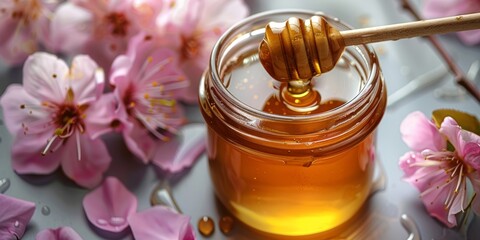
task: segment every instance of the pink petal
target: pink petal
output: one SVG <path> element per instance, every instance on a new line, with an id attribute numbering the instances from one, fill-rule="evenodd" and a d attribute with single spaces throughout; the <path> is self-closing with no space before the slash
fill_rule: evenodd
<path id="1" fill-rule="evenodd" d="M 131 5 L 129 11 L 131 13 L 132 19 L 135 23 L 137 25 L 143 30 L 152 30 L 156 28 L 156 20 L 162 9 L 164 9 L 164 5 L 167 1 L 149 0 L 135 0 Z"/>
<path id="2" fill-rule="evenodd" d="M 74 101 L 78 104 L 82 104 L 86 102 L 93 101 L 97 98 L 103 93 L 104 87 L 104 73 L 91 58 L 85 55 L 77 55 L 72 61 L 70 71 L 69 84 L 74 92 L 75 94 L 75 99 Z"/>
<path id="3" fill-rule="evenodd" d="M 128 72 L 132 65 L 133 64 L 132 59 L 125 55 L 121 55 L 117 57 L 116 57 L 113 63 L 112 63 L 110 75 L 110 84 L 115 85 L 116 87 L 122 87 L 125 91 L 128 87 L 129 83 L 128 79 L 125 79 L 124 78 L 128 75 Z M 126 94 L 122 91 L 119 96 L 123 96 Z M 118 79 L 122 79 L 123 78 L 124 80 L 122 81 Z M 117 88 L 115 89 L 117 92 Z M 124 85 L 119 85 L 122 84 Z"/>
<path id="4" fill-rule="evenodd" d="M 461 152 L 461 137 L 460 133 L 462 129 L 461 128 L 453 118 L 449 117 L 445 117 L 443 121 L 439 130 L 442 134 L 446 136 L 449 142 L 454 146 L 456 151 Z"/>
<path id="5" fill-rule="evenodd" d="M 41 154 L 46 146 L 47 140 L 53 134 L 46 132 L 33 135 L 27 135 L 19 134 L 16 138 L 12 146 L 12 166 L 15 171 L 20 174 L 50 174 L 59 167 L 61 159 L 59 153 L 60 152 L 48 153 L 44 156 Z"/>
<path id="6" fill-rule="evenodd" d="M 13 66 L 14 65 L 18 65 L 25 61 L 29 55 L 37 51 L 38 45 L 35 38 L 33 38 L 29 28 L 21 28 L 21 30 L 17 30 L 18 26 L 19 25 L 15 25 L 15 32 L 9 36 L 11 38 L 5 39 L 4 43 L 0 45 L 0 55 L 5 62 L 9 65 Z"/>
<path id="7" fill-rule="evenodd" d="M 27 225 L 30 221 L 35 211 L 35 205 L 34 203 L 18 199 L 2 194 L 0 194 L 0 239 L 3 240 L 17 239 L 14 237 L 22 238 L 25 231 Z"/>
<path id="8" fill-rule="evenodd" d="M 156 142 L 162 140 L 154 139 L 152 138 L 148 130 L 143 127 L 134 118 L 129 118 L 129 121 L 123 123 L 124 128 L 122 132 L 124 140 L 129 150 L 136 156 L 141 159 L 144 163 L 148 163 L 151 159 L 153 155 L 156 146 Z"/>
<path id="9" fill-rule="evenodd" d="M 457 32 L 457 34 L 460 40 L 465 44 L 469 46 L 471 46 L 476 45 L 480 43 L 480 30 L 470 30 L 472 31 L 467 31 Z M 480 9 L 479 10 L 480 12 Z"/>
<path id="10" fill-rule="evenodd" d="M 17 21 L 13 20 L 10 15 L 6 14 L 2 14 L 1 16 L 0 14 L 0 48 L 4 47 L 6 42 L 8 42 L 15 32 L 15 31 L 17 27 Z M 5 9 L 9 9 L 9 10 L 14 8 L 14 3 L 12 2 L 3 2 L 1 7 Z"/>
<path id="11" fill-rule="evenodd" d="M 463 150 L 464 151 L 463 156 L 464 154 L 464 161 L 476 170 L 479 171 L 480 171 L 480 143 L 477 143 L 471 142 L 466 144 Z"/>
<path id="12" fill-rule="evenodd" d="M 85 119 L 85 125 L 91 138 L 96 138 L 112 130 L 111 124 L 115 119 L 115 107 L 117 103 L 115 97 L 113 93 L 106 93 L 94 102 L 90 104 L 89 108 L 85 111 L 85 115 L 89 117 Z"/>
<path id="13" fill-rule="evenodd" d="M 437 151 L 445 149 L 446 145 L 446 141 L 442 137 L 438 130 L 432 122 L 427 119 L 423 113 L 417 111 L 409 114 L 402 122 L 400 128 L 400 133 L 401 131 L 403 141 L 407 144 L 409 148 L 416 152 L 420 152 L 426 149 Z"/>
<path id="14" fill-rule="evenodd" d="M 128 225 L 127 219 L 136 212 L 137 204 L 137 199 L 116 177 L 108 177 L 101 186 L 86 195 L 83 200 L 83 206 L 88 219 L 92 224 L 98 228 L 106 231 L 115 233 L 123 231 Z"/>
<path id="15" fill-rule="evenodd" d="M 61 161 L 62 169 L 67 176 L 81 186 L 88 188 L 92 188 L 99 184 L 103 178 L 103 174 L 109 167 L 111 159 L 105 144 L 101 139 L 92 139 L 86 134 L 81 134 L 77 132 L 72 136 L 66 140 L 65 144 L 58 150 L 62 156 L 58 156 Z M 78 158 L 78 146 L 81 152 L 80 161 Z M 79 134 L 78 143 L 75 134 Z"/>
<path id="16" fill-rule="evenodd" d="M 56 103 L 60 103 L 64 101 L 68 86 L 65 79 L 68 75 L 69 68 L 64 61 L 51 54 L 45 53 L 35 53 L 29 57 L 25 63 L 23 70 L 24 77 L 23 78 L 23 85 L 27 93 L 28 93 L 35 98 L 41 101 L 46 101 Z"/>
<path id="17" fill-rule="evenodd" d="M 48 44 L 51 49 L 59 50 L 66 53 L 76 53 L 81 51 L 89 40 L 93 31 L 91 27 L 93 23 L 93 15 L 88 11 L 69 2 L 65 2 L 58 7 L 53 16 L 51 24 L 51 42 Z"/>
<path id="18" fill-rule="evenodd" d="M 45 110 L 44 108 L 40 108 L 41 102 L 27 93 L 23 87 L 17 84 L 10 84 L 0 98 L 0 105 L 2 106 L 4 115 L 4 121 L 7 128 L 12 135 L 24 134 L 24 129 L 22 124 L 30 126 L 30 124 L 37 125 L 36 122 L 45 120 L 50 118 L 51 112 Z M 42 132 L 46 129 L 38 125 L 38 127 L 33 127 L 29 129 L 29 133 L 33 134 L 35 133 Z M 26 106 L 33 106 L 36 108 L 31 108 L 27 107 L 22 110 L 21 105 Z"/>
<path id="19" fill-rule="evenodd" d="M 45 229 L 41 231 L 36 235 L 35 240 L 82 240 L 81 236 L 73 229 L 70 227 L 60 227 L 55 229 L 49 228 L 51 229 Z"/>
<path id="20" fill-rule="evenodd" d="M 183 127 L 178 135 L 170 141 L 158 144 L 155 156 L 153 160 L 153 163 L 162 169 L 166 170 L 173 173 L 180 171 L 185 168 L 191 166 L 197 159 L 200 154 L 204 152 L 206 145 L 206 132 L 204 124 L 191 124 Z"/>
<path id="21" fill-rule="evenodd" d="M 193 229 L 190 223 L 190 217 L 176 213 L 167 207 L 163 206 L 156 206 L 141 212 L 133 214 L 127 219 L 131 228 L 135 239 L 145 239 L 168 240 L 195 240 L 195 235 Z"/>

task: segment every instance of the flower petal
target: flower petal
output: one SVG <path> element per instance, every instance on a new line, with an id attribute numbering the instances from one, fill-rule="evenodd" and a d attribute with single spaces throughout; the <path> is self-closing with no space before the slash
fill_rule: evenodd
<path id="1" fill-rule="evenodd" d="M 0 98 L 0 105 L 2 106 L 4 115 L 4 121 L 7 128 L 13 136 L 26 133 L 25 127 L 29 128 L 28 132 L 32 134 L 45 131 L 45 126 L 40 125 L 35 127 L 30 125 L 36 125 L 40 121 L 44 121 L 49 119 L 52 113 L 42 106 L 39 100 L 27 93 L 23 87 L 17 84 L 10 84 Z"/>
<path id="2" fill-rule="evenodd" d="M 480 143 L 477 143 L 471 142 L 466 144 L 463 150 L 464 159 L 464 163 L 465 162 L 475 169 L 475 170 L 480 171 Z"/>
<path id="3" fill-rule="evenodd" d="M 77 55 L 72 61 L 69 77 L 70 85 L 75 94 L 75 102 L 78 104 L 83 104 L 86 102 L 93 101 L 103 93 L 104 87 L 104 75 L 103 71 L 99 69 L 98 65 L 89 57 L 85 55 Z"/>
<path id="4" fill-rule="evenodd" d="M 84 122 L 89 135 L 92 138 L 96 138 L 112 130 L 112 122 L 116 119 L 115 114 L 115 110 L 116 102 L 115 97 L 113 93 L 107 93 L 102 96 L 94 102 L 93 101 L 85 112 L 86 117 Z"/>
<path id="5" fill-rule="evenodd" d="M 92 33 L 91 27 L 93 22 L 93 14 L 88 11 L 69 2 L 65 2 L 58 7 L 53 16 L 51 24 L 51 43 L 47 45 L 52 49 L 57 50 L 67 53 L 76 53 L 82 51 L 84 46 L 89 40 Z"/>
<path id="6" fill-rule="evenodd" d="M 33 53 L 37 50 L 38 46 L 36 39 L 32 37 L 31 29 L 27 28 L 23 28 L 16 24 L 16 30 L 8 39 L 4 38 L 4 43 L 0 45 L 0 55 L 5 62 L 9 65 L 18 65 L 25 61 L 29 55 Z"/>
<path id="7" fill-rule="evenodd" d="M 195 240 L 195 235 L 193 229 L 190 223 L 190 217 L 176 213 L 168 207 L 162 206 L 156 206 L 141 212 L 133 214 L 127 219 L 131 228 L 135 239 L 177 240 Z"/>
<path id="8" fill-rule="evenodd" d="M 148 130 L 141 126 L 135 119 L 129 118 L 131 120 L 128 122 L 123 122 L 123 132 L 122 132 L 124 140 L 129 150 L 136 156 L 141 159 L 144 163 L 148 163 L 151 159 L 154 154 L 155 147 L 157 142 L 162 140 L 154 139 L 152 138 Z"/>
<path id="9" fill-rule="evenodd" d="M 58 156 L 61 161 L 62 169 L 67 176 L 81 186 L 88 188 L 94 187 L 100 183 L 103 177 L 103 173 L 108 169 L 111 159 L 105 144 L 101 139 L 92 139 L 86 134 L 81 134 L 77 132 L 74 134 L 79 134 L 78 140 L 75 136 L 71 136 L 65 143 L 59 151 L 61 151 L 61 156 Z M 78 158 L 78 149 L 80 149 L 80 161 Z"/>
<path id="10" fill-rule="evenodd" d="M 22 238 L 25 231 L 27 225 L 30 221 L 35 211 L 35 205 L 34 203 L 18 199 L 2 194 L 0 194 L 0 239 L 9 239 Z"/>
<path id="11" fill-rule="evenodd" d="M 432 122 L 428 120 L 424 114 L 420 112 L 416 111 L 409 114 L 402 122 L 400 128 L 400 133 L 401 131 L 403 141 L 407 144 L 409 148 L 416 152 L 420 152 L 426 149 L 437 151 L 445 149 L 446 145 L 446 141 L 442 137 L 438 130 Z"/>
<path id="12" fill-rule="evenodd" d="M 154 156 L 153 163 L 162 169 L 174 173 L 192 165 L 201 153 L 205 150 L 206 144 L 206 130 L 204 124 L 188 124 L 190 125 L 185 125 L 177 136 L 169 141 L 158 144 L 155 157 Z"/>
<path id="13" fill-rule="evenodd" d="M 64 227 L 60 227 L 55 229 L 49 228 L 51 229 L 45 229 L 41 231 L 36 235 L 35 240 L 82 240 L 81 236 L 73 229 L 70 227 L 66 226 Z"/>
<path id="14" fill-rule="evenodd" d="M 26 135 L 20 134 L 16 137 L 12 146 L 12 166 L 15 171 L 20 174 L 50 174 L 59 167 L 61 159 L 58 152 L 48 153 L 45 156 L 41 154 L 46 145 L 47 141 L 52 135 L 45 131 L 44 133 L 32 135 Z"/>
<path id="15" fill-rule="evenodd" d="M 54 103 L 60 103 L 64 101 L 66 93 L 68 89 L 67 81 L 64 80 L 68 75 L 69 68 L 64 61 L 51 54 L 45 53 L 35 53 L 26 60 L 23 70 L 23 85 L 27 93 L 40 101 L 46 101 Z"/>
<path id="16" fill-rule="evenodd" d="M 116 177 L 108 177 L 101 186 L 86 195 L 83 200 L 83 206 L 88 219 L 93 225 L 100 229 L 110 232 L 114 232 L 114 233 L 123 231 L 128 225 L 127 219 L 136 212 L 137 204 L 137 199 Z"/>

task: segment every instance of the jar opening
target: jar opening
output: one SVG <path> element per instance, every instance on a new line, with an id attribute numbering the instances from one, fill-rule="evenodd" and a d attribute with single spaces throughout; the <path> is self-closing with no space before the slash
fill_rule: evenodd
<path id="1" fill-rule="evenodd" d="M 270 77 L 260 63 L 258 55 L 258 47 L 264 36 L 264 28 L 267 22 L 259 23 L 263 15 L 269 15 L 269 21 L 285 21 L 288 17 L 293 15 L 308 18 L 315 14 L 323 17 L 332 25 L 339 29 L 350 29 L 350 27 L 336 19 L 319 12 L 300 11 L 274 11 L 251 16 L 228 30 L 215 46 L 211 58 L 210 70 L 212 75 L 213 83 L 222 97 L 226 99 L 228 103 L 247 112 L 253 116 L 279 121 L 306 121 L 313 118 L 318 119 L 328 119 L 344 113 L 345 109 L 357 104 L 364 95 L 368 93 L 378 76 L 378 62 L 374 52 L 369 46 L 359 46 L 347 47 L 333 70 L 313 78 L 311 83 L 314 90 L 319 93 L 319 100 L 322 105 L 329 105 L 327 111 L 293 115 L 271 110 L 282 102 L 281 94 L 283 86 L 277 81 Z M 244 30 L 250 28 L 249 32 Z"/>

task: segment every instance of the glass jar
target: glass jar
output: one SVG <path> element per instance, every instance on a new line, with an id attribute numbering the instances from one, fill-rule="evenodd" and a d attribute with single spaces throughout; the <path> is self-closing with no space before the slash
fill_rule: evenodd
<path id="1" fill-rule="evenodd" d="M 284 22 L 290 17 L 309 18 L 314 15 L 321 15 L 332 25 L 341 31 L 350 28 L 337 19 L 318 12 L 284 10 L 267 12 L 251 16 L 228 30 L 218 41 L 213 50 L 208 68 L 203 77 L 200 88 L 201 111 L 208 127 L 208 154 L 210 175 L 217 197 L 233 215 L 246 224 L 261 231 L 274 234 L 296 236 L 326 232 L 339 226 L 347 221 L 361 209 L 369 195 L 373 177 L 375 156 L 375 130 L 384 113 L 386 104 L 386 90 L 377 57 L 372 48 L 364 45 L 347 47 L 333 70 L 312 80 L 312 87 L 320 93 L 323 105 L 333 101 L 342 102 L 319 113 L 293 115 L 274 113 L 268 110 L 269 99 L 279 93 L 279 83 L 270 77 L 259 62 L 258 47 L 264 36 L 264 27 L 271 21 Z"/>

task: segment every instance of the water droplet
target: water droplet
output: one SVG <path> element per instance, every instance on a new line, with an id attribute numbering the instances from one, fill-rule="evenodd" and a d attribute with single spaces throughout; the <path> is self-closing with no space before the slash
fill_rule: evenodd
<path id="1" fill-rule="evenodd" d="M 402 225 L 409 235 L 407 239 L 410 240 L 419 240 L 420 238 L 420 233 L 418 228 L 414 220 L 410 218 L 407 214 L 402 214 L 401 217 L 400 221 Z"/>
<path id="2" fill-rule="evenodd" d="M 171 193 L 168 183 L 164 182 L 158 184 L 152 192 L 150 196 L 150 200 L 151 206 L 162 205 L 169 207 L 175 211 L 179 213 L 182 213 Z"/>
<path id="3" fill-rule="evenodd" d="M 125 219 L 121 217 L 111 217 L 110 222 L 111 225 L 115 226 L 119 226 L 125 223 Z"/>
<path id="4" fill-rule="evenodd" d="M 210 236 L 213 234 L 215 225 L 214 224 L 213 220 L 209 217 L 207 216 L 203 216 L 198 222 L 198 229 L 201 234 L 206 237 Z"/>
<path id="5" fill-rule="evenodd" d="M 41 210 L 41 213 L 45 216 L 46 216 L 50 215 L 51 211 L 49 207 L 47 206 L 43 206 Z"/>
<path id="6" fill-rule="evenodd" d="M 8 189 L 10 186 L 10 179 L 8 178 L 4 178 L 0 179 L 0 193 L 5 193 Z"/>
<path id="7" fill-rule="evenodd" d="M 14 227 L 17 228 L 21 225 L 20 224 L 19 221 L 15 221 L 14 223 Z"/>
<path id="8" fill-rule="evenodd" d="M 97 219 L 97 223 L 100 225 L 106 225 L 109 223 L 104 219 Z"/>
<path id="9" fill-rule="evenodd" d="M 221 218 L 219 223 L 219 227 L 222 233 L 226 234 L 230 233 L 233 228 L 234 224 L 234 221 L 232 217 L 228 216 L 225 216 Z"/>

